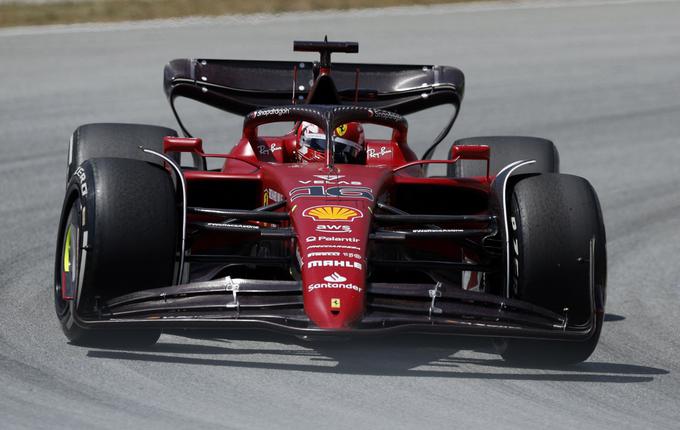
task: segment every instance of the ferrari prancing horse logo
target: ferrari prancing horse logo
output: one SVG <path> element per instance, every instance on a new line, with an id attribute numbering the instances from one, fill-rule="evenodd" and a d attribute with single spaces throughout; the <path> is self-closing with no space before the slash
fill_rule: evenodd
<path id="1" fill-rule="evenodd" d="M 340 309 L 341 305 L 341 303 L 339 298 L 332 298 L 330 304 L 331 309 Z"/>

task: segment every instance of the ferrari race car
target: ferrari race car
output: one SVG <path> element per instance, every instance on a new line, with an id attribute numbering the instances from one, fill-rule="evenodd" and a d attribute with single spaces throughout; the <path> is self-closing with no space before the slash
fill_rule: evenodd
<path id="1" fill-rule="evenodd" d="M 464 74 L 448 66 L 332 63 L 330 54 L 359 52 L 357 42 L 317 42 L 295 41 L 294 50 L 320 53 L 320 61 L 307 62 L 177 59 L 165 66 L 164 88 L 184 137 L 165 127 L 127 124 L 90 124 L 79 127 L 72 136 L 68 154 L 68 180 L 59 228 L 55 267 L 54 297 L 57 316 L 68 339 L 76 345 L 149 345 L 157 341 L 162 330 L 255 328 L 281 331 L 300 336 L 375 335 L 397 332 L 453 334 L 490 337 L 505 360 L 565 364 L 586 360 L 596 347 L 603 322 L 606 281 L 606 238 L 598 197 L 587 179 L 560 173 L 558 153 L 552 141 L 531 137 L 473 137 L 454 141 L 445 160 L 432 160 L 434 150 L 445 138 L 457 116 L 464 95 Z M 175 109 L 175 100 L 184 97 L 243 117 L 242 134 L 227 153 L 205 153 L 201 138 L 191 136 Z M 441 106 L 451 106 L 453 115 L 421 158 L 409 147 L 407 115 Z M 389 130 L 381 139 L 367 135 L 350 143 L 354 155 L 348 159 L 342 135 L 350 124 Z M 271 123 L 290 123 L 292 132 L 267 137 L 259 132 Z M 304 123 L 317 131 L 305 145 L 299 131 Z M 206 159 L 219 158 L 221 167 L 208 170 Z M 317 158 L 307 159 L 301 155 L 312 148 Z"/>

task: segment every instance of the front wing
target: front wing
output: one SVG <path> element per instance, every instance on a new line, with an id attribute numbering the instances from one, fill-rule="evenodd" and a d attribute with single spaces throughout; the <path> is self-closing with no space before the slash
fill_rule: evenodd
<path id="1" fill-rule="evenodd" d="M 220 279 L 141 291 L 110 300 L 100 306 L 96 315 L 76 315 L 76 323 L 84 329 L 128 329 L 147 328 L 170 329 L 211 329 L 254 328 L 279 331 L 297 335 L 366 335 L 393 332 L 419 332 L 446 333 L 460 335 L 583 341 L 591 337 L 596 331 L 594 290 L 591 283 L 591 316 L 586 323 L 575 325 L 569 323 L 568 312 L 562 315 L 526 302 L 485 293 L 467 291 L 440 284 L 417 284 L 367 283 L 367 305 L 364 317 L 356 326 L 345 330 L 332 330 L 317 328 L 307 317 L 303 309 L 302 284 L 298 281 L 249 280 L 226 277 Z"/>

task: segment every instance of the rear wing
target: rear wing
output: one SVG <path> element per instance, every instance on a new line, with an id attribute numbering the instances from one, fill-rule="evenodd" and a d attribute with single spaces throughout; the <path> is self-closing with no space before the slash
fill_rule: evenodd
<path id="1" fill-rule="evenodd" d="M 174 99 L 179 96 L 189 98 L 228 112 L 243 116 L 259 108 L 305 103 L 316 77 L 314 73 L 314 62 L 191 59 L 175 59 L 164 67 L 164 89 L 177 119 L 184 132 L 188 134 L 175 110 Z M 446 104 L 452 104 L 455 110 L 450 121 L 435 142 L 435 146 L 448 132 L 454 122 L 464 95 L 464 75 L 459 69 L 447 66 L 344 63 L 333 63 L 331 75 L 337 94 L 339 103 L 387 110 L 403 115 Z"/>

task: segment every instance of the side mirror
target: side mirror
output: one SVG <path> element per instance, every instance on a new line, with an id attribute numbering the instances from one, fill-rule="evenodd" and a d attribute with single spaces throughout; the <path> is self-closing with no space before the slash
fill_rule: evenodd
<path id="1" fill-rule="evenodd" d="M 163 142 L 163 149 L 166 154 L 173 152 L 181 153 L 183 152 L 191 154 L 194 166 L 196 168 L 200 170 L 206 170 L 207 167 L 205 159 L 205 155 L 203 150 L 201 138 L 187 138 L 181 137 L 165 136 Z"/>
<path id="2" fill-rule="evenodd" d="M 185 152 L 203 154 L 202 139 L 200 138 L 187 138 L 168 136 L 164 136 L 163 146 L 164 152 Z"/>
<path id="3" fill-rule="evenodd" d="M 451 150 L 450 159 L 455 160 L 485 160 L 487 165 L 486 176 L 489 177 L 490 161 L 490 148 L 486 145 L 454 145 Z"/>

